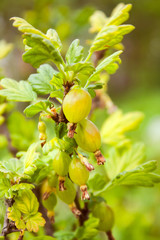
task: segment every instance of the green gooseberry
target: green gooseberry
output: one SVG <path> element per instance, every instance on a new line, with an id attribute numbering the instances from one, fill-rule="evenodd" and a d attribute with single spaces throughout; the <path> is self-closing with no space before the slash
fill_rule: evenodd
<path id="1" fill-rule="evenodd" d="M 74 185 L 69 178 L 66 178 L 64 184 L 64 186 L 66 190 L 64 191 L 60 191 L 58 185 L 57 188 L 57 194 L 60 199 L 67 204 L 71 204 L 73 203 L 76 196 L 76 190 L 74 186 Z"/>
<path id="2" fill-rule="evenodd" d="M 53 211 L 54 208 L 57 202 L 57 200 L 56 195 L 52 192 L 48 198 L 46 200 L 42 200 L 42 203 L 45 208 L 49 211 Z"/>
<path id="3" fill-rule="evenodd" d="M 100 220 L 99 223 L 98 229 L 101 231 L 107 232 L 111 230 L 114 224 L 114 214 L 112 209 L 104 202 L 99 202 L 101 203 L 97 203 L 94 207 L 92 212 L 93 216 L 99 219 Z"/>
<path id="4" fill-rule="evenodd" d="M 72 181 L 78 185 L 81 186 L 81 185 L 85 185 L 89 177 L 89 172 L 86 168 L 85 165 L 82 164 L 80 160 L 77 156 L 74 156 L 69 166 L 69 175 Z"/>
<path id="5" fill-rule="evenodd" d="M 60 150 L 59 150 L 55 156 L 53 162 L 53 168 L 58 175 L 60 176 L 64 176 L 68 174 L 69 164 L 71 160 L 70 156 L 65 152 Z"/>
<path id="6" fill-rule="evenodd" d="M 77 124 L 76 133 L 78 133 L 74 135 L 76 141 L 79 146 L 80 147 L 84 150 L 90 152 L 96 152 L 101 146 L 101 137 L 98 129 L 95 124 L 91 122 L 91 121 L 87 119 L 83 119 L 80 123 Z"/>
<path id="7" fill-rule="evenodd" d="M 79 89 L 74 89 L 70 90 L 68 94 L 65 97 L 63 101 L 63 111 L 65 115 L 65 116 L 70 123 L 77 123 L 79 122 L 86 117 L 87 117 L 91 109 L 92 101 L 90 94 L 85 90 L 83 89 L 77 88 Z"/>

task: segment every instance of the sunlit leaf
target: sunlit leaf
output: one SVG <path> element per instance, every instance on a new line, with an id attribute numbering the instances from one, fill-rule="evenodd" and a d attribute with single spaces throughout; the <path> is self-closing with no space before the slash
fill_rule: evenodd
<path id="1" fill-rule="evenodd" d="M 110 179 L 112 179 L 121 172 L 126 171 L 128 171 L 136 167 L 145 160 L 146 155 L 145 152 L 145 147 L 143 143 L 136 143 L 127 150 L 123 150 L 125 151 L 121 153 L 117 150 L 115 148 L 111 148 L 111 150 L 110 150 L 107 158 L 106 159 L 106 170 L 108 175 Z"/>
<path id="2" fill-rule="evenodd" d="M 73 41 L 70 46 L 66 54 L 66 61 L 68 65 L 75 63 L 76 63 L 82 60 L 84 48 L 83 47 L 79 45 L 79 41 L 80 43 L 79 39 L 77 39 Z"/>
<path id="3" fill-rule="evenodd" d="M 38 113 L 42 111 L 46 111 L 48 107 L 50 107 L 52 103 L 46 100 L 40 100 L 42 101 L 34 102 L 36 103 L 29 105 L 26 109 L 25 107 L 24 113 L 25 113 L 27 117 L 32 117 Z"/>
<path id="4" fill-rule="evenodd" d="M 33 90 L 31 86 L 28 82 L 24 81 L 17 82 L 17 81 L 7 78 L 5 78 L 1 80 L 0 85 L 5 89 L 0 90 L 0 95 L 3 96 L 4 96 L 9 100 L 15 101 L 28 102 L 36 100 L 37 96 L 35 92 Z"/>
<path id="5" fill-rule="evenodd" d="M 160 183 L 160 175 L 151 172 L 154 171 L 157 167 L 157 161 L 153 160 L 151 161 L 149 161 L 133 169 L 128 171 L 124 171 L 120 173 L 107 184 L 104 188 L 99 191 L 98 191 L 94 194 L 98 195 L 101 194 L 106 191 L 114 187 L 122 185 L 129 186 L 134 186 L 149 187 L 153 187 L 155 183 Z"/>
<path id="6" fill-rule="evenodd" d="M 44 226 L 45 222 L 44 218 L 43 218 L 41 213 L 37 212 L 39 213 L 34 214 L 36 215 L 31 216 L 28 218 L 27 219 L 26 224 L 26 228 L 29 230 L 27 231 L 34 232 L 38 232 L 39 228 L 39 226 Z"/>
<path id="7" fill-rule="evenodd" d="M 125 114 L 124 114 L 119 110 L 108 117 L 105 122 L 103 124 L 101 130 L 102 141 L 107 144 L 109 144 L 115 146 L 121 145 L 121 141 L 123 141 L 126 139 L 125 134 L 127 132 L 136 129 L 140 124 L 144 118 L 144 117 L 143 113 L 139 112 L 132 112 Z"/>
<path id="8" fill-rule="evenodd" d="M 53 75 L 57 73 L 51 66 L 47 64 L 43 64 L 37 69 L 37 73 L 31 74 L 28 79 L 33 89 L 39 94 L 43 95 L 48 94 L 55 89 L 52 84 L 51 86 L 50 82 L 53 77 Z"/>

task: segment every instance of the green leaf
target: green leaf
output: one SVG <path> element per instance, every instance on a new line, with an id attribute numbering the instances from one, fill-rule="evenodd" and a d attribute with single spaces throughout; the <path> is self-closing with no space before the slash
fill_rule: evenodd
<path id="1" fill-rule="evenodd" d="M 157 167 L 157 161 L 153 160 L 151 161 L 149 161 L 129 171 L 126 171 L 122 172 L 119 174 L 101 190 L 96 192 L 95 195 L 97 195 L 101 194 L 106 191 L 114 187 L 122 185 L 129 186 L 134 186 L 153 187 L 156 183 L 160 183 L 160 175 L 153 173 L 150 172 L 154 171 Z"/>
<path id="2" fill-rule="evenodd" d="M 37 143 L 33 143 L 29 148 L 26 153 L 22 156 L 21 161 L 25 162 L 24 163 L 24 169 L 25 167 L 24 172 L 26 174 L 30 174 L 28 175 L 34 174 L 32 173 L 36 170 L 36 166 L 35 163 L 39 156 L 39 153 L 36 152 L 36 149 L 39 144 L 39 142 Z"/>
<path id="3" fill-rule="evenodd" d="M 88 84 L 90 85 L 86 88 L 89 89 L 99 89 L 103 88 L 103 85 L 105 84 L 101 83 L 96 83 L 92 84 Z"/>
<path id="4" fill-rule="evenodd" d="M 58 138 L 62 138 L 67 132 L 67 127 L 65 123 L 61 123 L 57 126 L 55 126 L 56 137 Z"/>
<path id="5" fill-rule="evenodd" d="M 1 178 L 3 179 L 0 179 L 0 198 L 1 198 L 7 193 L 11 186 L 11 184 L 9 180 L 10 179 L 5 178 Z"/>
<path id="6" fill-rule="evenodd" d="M 11 191 L 15 191 L 24 190 L 25 189 L 30 190 L 34 188 L 35 188 L 35 186 L 31 184 L 27 183 L 18 183 L 20 184 L 16 184 L 11 187 Z"/>
<path id="7" fill-rule="evenodd" d="M 52 98 L 56 98 L 62 103 L 61 99 L 62 100 L 63 100 L 64 94 L 62 91 L 63 90 L 58 90 L 51 92 L 50 97 Z"/>
<path id="8" fill-rule="evenodd" d="M 64 91 L 63 87 L 63 83 L 64 75 L 62 73 L 58 72 L 54 74 L 50 82 L 50 84 L 54 86 L 54 89 L 60 90 L 60 89 Z"/>
<path id="9" fill-rule="evenodd" d="M 24 113 L 25 113 L 27 117 L 32 117 L 38 113 L 44 111 L 46 111 L 48 107 L 49 107 L 53 104 L 49 101 L 45 100 L 41 100 L 41 101 L 36 102 L 30 105 L 26 108 L 25 107 Z"/>
<path id="10" fill-rule="evenodd" d="M 9 116 L 7 124 L 10 134 L 12 146 L 14 146 L 16 149 L 24 151 L 28 149 L 29 146 L 33 143 L 35 139 L 35 135 L 36 125 L 35 121 L 26 119 L 20 112 L 14 112 Z"/>
<path id="11" fill-rule="evenodd" d="M 116 62 L 121 63 L 121 61 L 119 57 L 119 56 L 122 52 L 123 51 L 118 51 L 114 53 L 113 54 L 106 58 L 97 66 L 95 70 L 92 74 L 87 81 L 86 87 L 88 86 L 91 81 L 95 80 L 95 78 L 98 74 L 104 70 L 106 70 L 108 73 L 111 73 L 111 69 L 112 69 L 112 73 L 116 72 L 113 70 L 117 70 L 117 65 Z M 97 79 L 99 80 L 98 77 Z M 115 63 L 116 65 L 114 65 Z M 109 68 L 109 72 L 108 71 Z"/>
<path id="12" fill-rule="evenodd" d="M 44 226 L 45 222 L 46 221 L 42 218 L 41 213 L 38 212 L 39 205 L 38 201 L 36 197 L 31 190 L 22 190 L 19 194 L 19 196 L 15 198 L 15 201 L 12 207 L 9 208 L 8 218 L 14 221 L 17 228 L 22 229 L 28 228 L 26 229 L 29 231 L 37 232 L 39 228 L 39 226 Z"/>
<path id="13" fill-rule="evenodd" d="M 100 31 L 105 24 L 107 20 L 107 18 L 103 11 L 95 11 L 91 16 L 89 20 L 91 25 L 91 28 L 89 29 L 91 33 L 98 32 Z"/>
<path id="14" fill-rule="evenodd" d="M 92 74 L 94 70 L 94 68 L 91 63 L 81 62 L 77 62 L 79 63 L 76 63 L 66 67 L 65 70 L 66 71 L 73 71 L 74 73 L 74 75 L 81 73 L 81 74 L 88 75 L 88 76 Z"/>
<path id="15" fill-rule="evenodd" d="M 49 93 L 54 90 L 54 88 L 50 83 L 50 82 L 53 77 L 53 75 L 57 73 L 51 66 L 47 64 L 43 64 L 37 69 L 37 73 L 33 74 L 30 75 L 28 79 L 32 87 L 38 95 L 39 94 L 44 95 Z"/>
<path id="16" fill-rule="evenodd" d="M 41 36 L 49 40 L 56 45 L 57 48 L 61 48 L 61 42 L 57 33 L 54 29 L 49 29 L 46 34 L 46 36 L 44 33 L 37 29 L 33 27 L 33 26 L 23 19 L 18 17 L 12 17 L 11 20 L 15 21 L 13 22 L 13 26 L 18 28 L 18 30 L 24 33 L 36 34 Z"/>
<path id="17" fill-rule="evenodd" d="M 82 240 L 84 239 L 85 240 L 89 239 L 87 240 L 89 240 L 96 236 L 97 235 L 99 231 L 98 232 L 97 228 L 99 224 L 99 219 L 92 217 L 90 218 L 86 221 L 85 222 L 83 227 L 79 227 L 76 232 L 75 235 L 77 239 Z"/>
<path id="18" fill-rule="evenodd" d="M 96 67 L 96 72 L 95 70 L 94 74 L 100 73 L 102 70 L 106 69 L 106 71 L 108 67 L 112 64 L 116 62 L 121 63 L 121 61 L 119 57 L 119 55 L 124 51 L 118 51 L 114 53 L 113 54 L 106 58 Z"/>
<path id="19" fill-rule="evenodd" d="M 59 139 L 56 137 L 55 137 L 49 141 L 47 141 L 43 148 L 43 154 L 46 155 L 53 150 L 58 147 L 59 148 L 60 148 Z"/>
<path id="20" fill-rule="evenodd" d="M 16 227 L 19 229 L 25 230 L 26 226 L 25 227 L 25 223 L 22 218 L 21 213 L 20 211 L 13 206 L 9 208 L 8 209 L 8 219 L 9 219 L 15 222 Z"/>
<path id="21" fill-rule="evenodd" d="M 0 40 L 0 59 L 2 59 L 6 57 L 13 48 L 13 44 L 9 43 L 5 43 L 7 42 L 3 40 Z"/>
<path id="22" fill-rule="evenodd" d="M 123 37 L 124 35 L 129 33 L 134 30 L 134 26 L 130 25 L 122 25 L 118 26 L 112 25 L 105 25 L 97 35 L 94 40 L 91 46 L 89 51 L 89 55 L 86 60 L 87 61 L 94 51 L 98 51 L 106 49 L 111 47 L 119 43 L 123 40 Z"/>
<path id="23" fill-rule="evenodd" d="M 23 190 L 15 200 L 14 207 L 24 214 L 30 215 L 31 214 L 33 215 L 37 213 L 39 206 L 38 200 L 37 199 L 33 192 L 30 190 Z"/>
<path id="24" fill-rule="evenodd" d="M 59 38 L 55 30 L 51 29 L 48 30 L 46 34 L 43 33 L 35 28 L 23 19 L 15 17 L 11 19 L 14 20 L 13 26 L 18 27 L 19 31 L 20 31 L 26 34 L 23 35 L 24 39 L 24 43 L 26 46 L 26 51 L 23 55 L 23 60 L 28 63 L 32 64 L 33 66 L 37 68 L 38 67 L 42 64 L 46 62 L 51 60 L 52 61 L 59 66 L 60 64 L 64 64 L 64 63 L 59 51 L 61 47 L 61 43 Z"/>
<path id="25" fill-rule="evenodd" d="M 9 173 L 16 176 L 20 176 L 22 175 L 24 171 L 24 167 L 22 162 L 16 158 L 12 158 L 7 161 L 5 161 L 1 162 L 0 167 L 0 172 Z"/>
<path id="26" fill-rule="evenodd" d="M 14 21 L 13 24 L 14 27 L 18 27 L 18 30 L 24 33 L 28 33 L 26 32 L 31 33 L 38 34 L 43 36 L 43 33 L 35 28 L 33 26 L 23 19 L 18 17 L 13 17 L 10 19 Z"/>
<path id="27" fill-rule="evenodd" d="M 29 63 L 34 67 L 36 68 L 40 66 L 40 65 L 49 61 L 53 61 L 56 65 L 63 64 L 62 56 L 61 58 L 59 51 L 57 49 L 50 41 L 39 35 L 34 34 L 30 35 L 31 34 L 25 34 L 24 36 L 25 40 L 24 42 L 28 47 L 27 46 L 26 51 L 23 55 L 23 60 L 28 63 Z"/>
<path id="28" fill-rule="evenodd" d="M 29 217 L 26 222 L 26 227 L 28 231 L 33 232 L 38 232 L 39 228 L 39 226 L 44 226 L 45 222 L 44 218 L 43 218 L 41 213 L 37 212 L 39 213 L 37 213 L 33 216 L 29 216 Z"/>
<path id="29" fill-rule="evenodd" d="M 132 6 L 132 4 L 126 4 L 126 5 L 122 3 L 118 4 L 114 10 L 112 12 L 111 17 L 107 19 L 106 24 L 109 25 L 119 25 L 126 21 L 127 19 L 128 21 L 129 15 L 129 11 L 131 10 Z"/>
<path id="30" fill-rule="evenodd" d="M 89 188 L 93 190 L 93 191 L 97 191 L 103 188 L 106 184 L 106 177 L 103 175 L 98 173 L 96 174 L 91 178 L 90 178 L 88 182 Z"/>
<path id="31" fill-rule="evenodd" d="M 130 141 L 125 137 L 125 133 L 132 130 L 136 129 L 140 124 L 144 118 L 144 117 L 143 113 L 139 112 L 132 112 L 125 114 L 121 113 L 123 112 L 119 110 L 108 117 L 107 119 L 103 124 L 101 130 L 102 142 L 118 147 L 118 146 L 122 146 L 122 144 L 126 142 L 124 140 Z"/>
<path id="32" fill-rule="evenodd" d="M 115 178 L 119 173 L 123 171 L 127 171 L 132 169 L 136 167 L 145 160 L 145 148 L 143 143 L 137 143 L 133 145 L 128 149 L 121 153 L 117 150 L 114 148 L 112 148 L 109 152 L 108 156 L 106 159 L 106 163 L 105 167 L 107 172 L 108 177 L 111 179 Z"/>
<path id="33" fill-rule="evenodd" d="M 79 62 L 81 61 L 83 57 L 83 53 L 84 49 L 82 46 L 79 46 L 79 41 L 80 43 L 79 39 L 77 39 L 73 41 L 70 46 L 66 54 L 66 61 L 68 65 Z"/>
<path id="34" fill-rule="evenodd" d="M 60 51 L 62 48 L 62 43 L 59 37 L 57 32 L 55 32 L 57 31 L 53 29 L 49 29 L 46 34 L 46 37 L 48 37 L 54 46 Z"/>
<path id="35" fill-rule="evenodd" d="M 6 100 L 19 101 L 24 102 L 28 102 L 36 100 L 37 96 L 28 82 L 24 81 L 17 82 L 17 81 L 7 78 L 5 78 L 0 81 L 1 86 L 5 89 L 0 90 L 0 95 L 2 96 L 4 96 L 8 99 Z"/>
<path id="36" fill-rule="evenodd" d="M 131 4 L 127 4 L 119 3 L 112 12 L 110 17 L 106 17 L 106 15 L 101 11 L 95 11 L 91 17 L 90 18 L 90 23 L 91 25 L 90 32 L 94 33 L 95 32 L 99 32 L 105 24 L 110 25 L 117 25 L 117 26 L 123 23 L 127 20 L 128 20 L 129 16 L 129 11 L 131 10 L 132 6 Z"/>
<path id="37" fill-rule="evenodd" d="M 56 239 L 61 240 L 73 240 L 75 234 L 73 233 L 75 232 L 61 230 L 59 231 L 54 233 L 54 237 L 55 235 Z"/>

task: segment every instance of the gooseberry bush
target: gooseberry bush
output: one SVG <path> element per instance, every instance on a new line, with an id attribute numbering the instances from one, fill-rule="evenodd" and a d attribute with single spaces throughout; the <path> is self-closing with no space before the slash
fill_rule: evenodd
<path id="1" fill-rule="evenodd" d="M 143 119 L 143 113 L 137 112 L 123 113 L 112 101 L 107 92 L 107 85 L 110 75 L 116 72 L 121 62 L 120 57 L 124 48 L 122 44 L 123 36 L 129 33 L 135 28 L 131 25 L 123 23 L 128 19 L 131 4 L 119 4 L 108 18 L 102 11 L 96 11 L 90 18 L 90 32 L 95 34 L 94 40 L 88 40 L 90 47 L 88 52 L 84 50 L 78 39 L 74 40 L 69 47 L 64 57 L 61 53 L 62 43 L 55 29 L 49 29 L 46 34 L 35 28 L 23 19 L 18 17 L 13 17 L 13 26 L 23 33 L 23 42 L 25 46 L 25 51 L 22 59 L 37 69 L 37 73 L 31 74 L 27 80 L 18 81 L 4 77 L 0 83 L 1 88 L 0 93 L 1 98 L 0 115 L 4 115 L 4 106 L 13 102 L 24 102 L 29 103 L 24 110 L 27 120 L 20 112 L 12 111 L 7 121 L 12 146 L 17 150 L 9 153 L 7 157 L 3 154 L 0 161 L 0 194 L 2 235 L 0 239 L 43 239 L 76 240 L 91 239 L 96 240 L 105 238 L 102 232 L 106 234 L 109 240 L 114 240 L 112 229 L 114 225 L 114 206 L 108 206 L 107 197 L 113 187 L 128 186 L 138 186 L 151 187 L 160 182 L 160 176 L 153 172 L 157 166 L 157 162 L 153 160 L 146 162 L 144 143 L 136 143 L 124 133 L 136 129 Z M 102 109 L 106 119 L 102 123 L 99 131 L 97 127 L 91 120 L 95 118 L 97 108 Z M 71 210 L 71 215 L 67 216 L 67 208 Z M 39 131 L 39 139 L 36 132 Z"/>

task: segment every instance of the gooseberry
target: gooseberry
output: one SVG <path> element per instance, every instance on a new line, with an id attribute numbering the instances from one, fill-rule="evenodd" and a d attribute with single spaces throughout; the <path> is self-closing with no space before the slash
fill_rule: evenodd
<path id="1" fill-rule="evenodd" d="M 76 133 L 78 134 L 75 134 L 75 139 L 77 143 L 80 147 L 86 151 L 90 152 L 94 152 L 100 148 L 101 144 L 101 137 L 98 129 L 95 124 L 91 122 L 91 121 L 87 119 L 83 119 L 80 123 L 77 124 Z"/>
<path id="2" fill-rule="evenodd" d="M 103 231 L 107 232 L 111 230 L 114 224 L 114 214 L 111 208 L 104 202 L 99 202 L 101 203 L 96 204 L 94 207 L 92 212 L 94 217 L 98 218 L 100 220 L 99 223 L 98 229 L 101 231 Z"/>
<path id="3" fill-rule="evenodd" d="M 43 182 L 41 187 L 41 191 L 42 199 L 44 200 L 48 199 L 51 193 L 55 191 L 57 183 L 57 177 L 54 173 L 53 177 L 49 178 L 50 179 L 46 178 Z"/>
<path id="4" fill-rule="evenodd" d="M 92 100 L 90 95 L 86 90 L 77 88 L 79 89 L 74 89 L 70 90 L 68 94 L 65 97 L 63 101 L 63 111 L 65 115 L 65 116 L 70 123 L 77 123 L 79 122 L 86 117 L 87 117 L 91 109 Z"/>
<path id="5" fill-rule="evenodd" d="M 57 188 L 57 194 L 60 199 L 67 204 L 71 204 L 73 203 L 76 196 L 76 191 L 74 185 L 69 178 L 66 178 L 64 185 L 66 189 L 65 191 L 60 191 L 58 187 Z"/>
<path id="6" fill-rule="evenodd" d="M 55 156 L 53 162 L 53 168 L 55 171 L 59 176 L 63 176 L 67 175 L 70 161 L 71 161 L 71 158 L 70 157 L 66 152 L 59 150 Z"/>
<path id="7" fill-rule="evenodd" d="M 50 211 L 52 211 L 54 208 L 57 202 L 57 200 L 56 195 L 52 192 L 49 197 L 48 199 L 44 200 L 42 200 L 42 203 L 45 208 Z"/>
<path id="8" fill-rule="evenodd" d="M 87 119 L 83 119 L 80 123 L 77 124 L 76 133 L 74 137 L 77 143 L 82 149 L 86 151 L 95 153 L 95 157 L 97 158 L 97 162 L 99 165 L 104 164 L 105 160 L 100 151 L 99 150 L 100 146 L 101 148 L 101 137 L 98 129 L 94 123 Z"/>
<path id="9" fill-rule="evenodd" d="M 83 200 L 88 199 L 89 199 L 89 195 L 88 195 L 86 183 L 89 177 L 89 172 L 86 168 L 81 162 L 79 158 L 75 156 L 73 156 L 73 158 L 69 166 L 69 175 L 72 181 L 78 185 L 79 185 L 82 192 L 82 198 Z"/>
<path id="10" fill-rule="evenodd" d="M 67 153 L 60 150 L 58 150 L 58 151 L 54 158 L 53 163 L 53 168 L 55 171 L 59 176 L 59 189 L 62 191 L 66 190 L 65 189 L 64 185 L 65 179 L 65 175 L 67 175 L 68 174 L 69 164 L 71 160 L 71 159 Z"/>
<path id="11" fill-rule="evenodd" d="M 54 208 L 57 202 L 57 199 L 54 193 L 52 192 L 48 198 L 48 199 L 42 201 L 43 206 L 47 209 L 47 215 L 51 222 L 54 223 Z"/>

